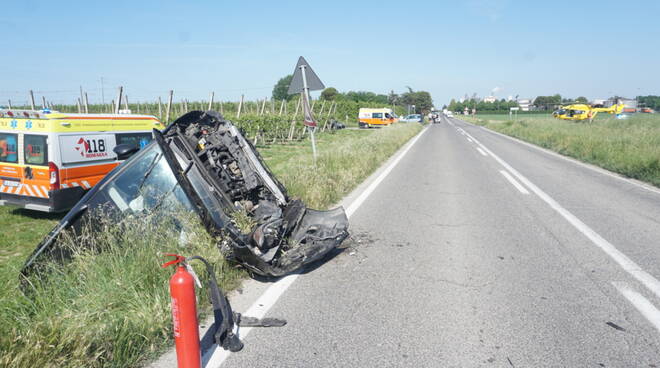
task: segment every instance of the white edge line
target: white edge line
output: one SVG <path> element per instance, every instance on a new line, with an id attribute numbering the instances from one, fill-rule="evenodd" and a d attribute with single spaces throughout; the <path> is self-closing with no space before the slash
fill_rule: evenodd
<path id="1" fill-rule="evenodd" d="M 482 156 L 487 156 L 487 153 L 479 147 L 476 147 L 476 148 L 480 154 L 484 155 Z"/>
<path id="2" fill-rule="evenodd" d="M 482 129 L 490 133 L 495 134 L 547 154 L 564 160 L 591 170 L 598 173 L 602 174 L 638 187 L 657 194 L 660 194 L 660 190 L 646 183 L 630 178 L 625 177 L 621 175 L 603 168 L 595 166 L 561 154 L 522 140 L 490 129 L 483 126 L 478 126 Z M 476 127 L 477 125 L 467 122 L 464 123 L 470 124 Z"/>
<path id="3" fill-rule="evenodd" d="M 637 291 L 633 290 L 623 283 L 613 282 L 612 283 L 617 289 L 659 332 L 660 330 L 660 312 L 650 301 Z"/>
<path id="4" fill-rule="evenodd" d="M 284 277 L 273 283 L 264 292 L 248 309 L 244 314 L 258 318 L 263 318 L 270 309 L 297 278 L 300 274 L 293 274 Z M 407 143 L 397 156 L 365 190 L 349 205 L 345 211 L 348 219 L 368 197 L 393 169 L 428 128 L 427 126 Z M 224 361 L 231 355 L 231 352 L 215 347 L 205 354 L 203 358 L 205 368 L 220 367 Z M 252 328 L 241 328 L 239 335 L 242 338 L 248 335 Z"/>
<path id="5" fill-rule="evenodd" d="M 472 136 L 470 137 L 521 182 L 563 217 L 572 225 L 602 250 L 622 268 L 656 295 L 660 298 L 660 281 L 648 273 L 609 242 L 603 238 L 595 231 L 562 206 L 547 194 L 512 167 L 482 144 Z"/>
<path id="6" fill-rule="evenodd" d="M 525 188 L 512 177 L 509 173 L 504 170 L 500 170 L 499 172 L 519 191 L 524 194 L 529 194 L 529 193 L 526 188 Z"/>

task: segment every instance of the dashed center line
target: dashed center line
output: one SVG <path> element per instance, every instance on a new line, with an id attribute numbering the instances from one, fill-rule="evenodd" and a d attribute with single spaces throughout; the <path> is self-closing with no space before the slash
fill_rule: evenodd
<path id="1" fill-rule="evenodd" d="M 643 285 L 656 296 L 660 298 L 660 281 L 643 269 L 631 259 L 612 244 L 570 212 L 519 172 L 468 133 L 464 133 L 506 169 L 499 171 L 508 179 L 518 178 L 520 187 L 526 190 L 523 184 L 585 236 L 606 254 L 627 273 Z M 660 331 L 660 310 L 641 294 L 619 283 L 613 283 L 619 292 L 655 327 Z M 510 179 L 511 184 L 517 185 Z"/>
<path id="2" fill-rule="evenodd" d="M 480 147 L 476 147 L 477 151 L 484 156 L 488 156 L 486 152 L 482 149 Z"/>
<path id="3" fill-rule="evenodd" d="M 517 181 L 507 172 L 504 170 L 500 170 L 499 172 L 519 191 L 524 194 L 528 195 L 529 191 Z"/>

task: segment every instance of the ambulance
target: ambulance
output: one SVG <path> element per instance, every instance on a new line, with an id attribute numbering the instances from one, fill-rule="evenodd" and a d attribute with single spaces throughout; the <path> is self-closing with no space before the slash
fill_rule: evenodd
<path id="1" fill-rule="evenodd" d="M 374 126 L 385 126 L 394 123 L 398 121 L 397 117 L 390 108 L 359 108 L 359 128 L 368 128 Z"/>
<path id="2" fill-rule="evenodd" d="M 141 148 L 151 141 L 153 128 L 163 130 L 164 126 L 155 116 L 119 114 L 73 114 L 54 111 L 16 110 L 0 109 L 0 205 L 16 205 L 28 209 L 49 212 L 61 212 L 69 209 L 91 188 L 121 162 L 113 150 L 119 144 Z"/>

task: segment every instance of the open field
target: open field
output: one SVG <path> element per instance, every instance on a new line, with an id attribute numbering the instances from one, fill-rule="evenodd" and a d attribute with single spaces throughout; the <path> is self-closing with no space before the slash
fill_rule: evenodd
<path id="1" fill-rule="evenodd" d="M 647 182 L 660 187 L 660 114 L 636 114 L 625 120 L 618 120 L 608 114 L 599 114 L 593 123 L 564 121 L 555 119 L 548 115 L 521 116 L 515 121 L 511 121 L 507 115 L 477 115 L 477 117 L 469 117 L 457 116 L 461 119 L 488 127 L 493 130 L 527 141 L 563 154 L 604 168 L 632 178 Z"/>
<path id="2" fill-rule="evenodd" d="M 6 207 L 0 209 L 0 223 L 13 230 L 2 235 L 3 247 L 0 262 L 0 366 L 23 367 L 116 367 L 135 366 L 171 345 L 171 324 L 167 283 L 172 271 L 160 269 L 164 253 L 173 252 L 202 255 L 215 264 L 221 288 L 232 289 L 246 273 L 223 261 L 214 242 L 198 224 L 187 249 L 181 249 L 177 234 L 171 234 L 166 224 L 125 223 L 122 229 L 123 243 L 119 243 L 113 235 L 121 229 L 111 224 L 98 240 L 98 245 L 108 249 L 100 254 L 73 247 L 78 255 L 65 267 L 52 265 L 49 278 L 31 280 L 29 298 L 18 290 L 18 272 L 27 255 L 58 220 L 58 215 L 40 215 Z M 310 207 L 325 208 L 335 203 L 363 180 L 404 143 L 421 129 L 420 124 L 397 124 L 388 128 L 363 130 L 346 130 L 322 133 L 317 136 L 319 158 L 316 167 L 312 162 L 309 144 L 306 140 L 260 147 L 260 151 L 276 176 L 287 186 L 290 195 L 304 199 Z"/>

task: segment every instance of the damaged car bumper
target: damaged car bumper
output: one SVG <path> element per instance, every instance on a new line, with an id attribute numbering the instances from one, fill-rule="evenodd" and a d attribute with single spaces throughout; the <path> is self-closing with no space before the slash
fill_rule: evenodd
<path id="1" fill-rule="evenodd" d="M 127 215 L 136 216 L 158 212 L 165 217 L 174 208 L 196 212 L 210 234 L 221 240 L 219 246 L 228 258 L 241 264 L 253 272 L 265 276 L 282 276 L 320 259 L 339 246 L 348 235 L 348 220 L 342 208 L 325 211 L 310 210 L 299 200 L 289 198 L 285 188 L 270 172 L 256 150 L 234 125 L 215 112 L 193 111 L 182 116 L 161 132 L 154 130 L 155 140 L 116 168 L 84 196 L 38 246 L 25 264 L 23 274 L 28 273 L 42 260 L 54 255 L 66 258 L 66 251 L 57 245 L 63 231 L 70 229 L 74 232 L 102 209 L 104 214 L 121 219 Z M 239 214 L 247 219 L 240 228 L 235 220 Z"/>

